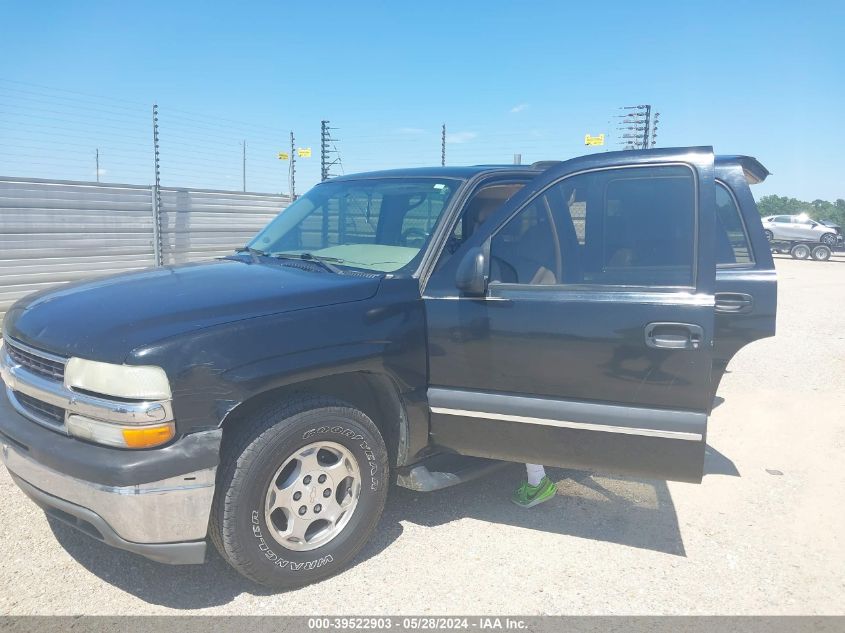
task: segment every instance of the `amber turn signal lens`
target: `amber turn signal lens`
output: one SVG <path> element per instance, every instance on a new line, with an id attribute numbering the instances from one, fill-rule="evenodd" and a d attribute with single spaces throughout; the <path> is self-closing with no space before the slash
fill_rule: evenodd
<path id="1" fill-rule="evenodd" d="M 125 443 L 128 448 L 147 448 L 160 445 L 172 439 L 175 433 L 172 423 L 163 425 L 150 426 L 135 428 L 124 428 L 122 432 Z"/>

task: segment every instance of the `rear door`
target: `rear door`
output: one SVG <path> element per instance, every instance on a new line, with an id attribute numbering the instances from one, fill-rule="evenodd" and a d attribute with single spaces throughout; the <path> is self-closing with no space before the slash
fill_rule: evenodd
<path id="1" fill-rule="evenodd" d="M 576 159 L 551 167 L 495 212 L 428 281 L 424 289 L 429 334 L 431 434 L 434 444 L 468 455 L 696 482 L 702 478 L 707 416 L 710 411 L 715 279 L 714 157 L 709 147 L 641 152 L 613 152 Z M 464 296 L 456 290 L 455 276 L 458 263 L 476 246 L 487 252 L 489 284 L 483 296 Z"/>
<path id="2" fill-rule="evenodd" d="M 759 214 L 749 186 L 763 181 L 769 173 L 756 159 L 742 156 L 717 157 L 715 165 L 716 237 L 716 258 L 717 262 L 715 308 L 716 333 L 713 354 L 712 390 L 714 395 L 730 360 L 741 348 L 756 340 L 774 336 L 776 327 L 777 289 L 776 274 L 769 244 L 765 237 Z"/>

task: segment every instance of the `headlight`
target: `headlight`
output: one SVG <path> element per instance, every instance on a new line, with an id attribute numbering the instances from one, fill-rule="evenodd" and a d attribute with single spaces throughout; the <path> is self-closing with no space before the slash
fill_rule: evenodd
<path id="1" fill-rule="evenodd" d="M 134 401 L 168 401 L 172 396 L 169 381 L 163 369 L 155 366 L 134 366 L 105 363 L 77 358 L 72 358 L 66 363 L 64 379 L 65 388 L 92 393 L 106 400 L 110 397 Z M 66 427 L 69 434 L 78 438 L 105 445 L 123 448 L 149 448 L 166 443 L 175 436 L 175 425 L 170 417 L 160 422 L 148 424 L 113 420 L 109 420 L 109 410 L 92 412 L 93 417 L 73 413 L 66 417 Z M 161 406 L 155 405 L 161 411 Z M 120 406 L 119 400 L 115 405 Z"/>
<path id="2" fill-rule="evenodd" d="M 168 400 L 172 397 L 169 382 L 163 369 L 155 366 L 141 366 L 119 365 L 76 358 L 70 358 L 66 365 L 64 381 L 66 387 L 80 389 L 108 396 L 138 400 Z"/>

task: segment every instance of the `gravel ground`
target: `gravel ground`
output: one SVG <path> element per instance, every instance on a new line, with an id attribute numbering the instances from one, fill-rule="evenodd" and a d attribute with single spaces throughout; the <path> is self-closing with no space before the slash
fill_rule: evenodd
<path id="1" fill-rule="evenodd" d="M 0 614 L 152 614 L 175 613 L 232 614 L 842 614 L 845 610 L 845 475 L 842 470 L 845 428 L 845 258 L 826 263 L 778 259 L 780 282 L 778 336 L 744 349 L 732 363 L 718 393 L 722 401 L 711 416 L 707 475 L 701 485 L 621 478 L 561 470 L 551 471 L 559 489 L 556 499 L 530 512 L 512 506 L 507 497 L 523 472 L 515 465 L 485 479 L 428 495 L 395 489 L 376 533 L 351 570 L 318 585 L 274 596 L 234 574 L 215 554 L 205 566 L 169 567 L 111 549 L 62 525 L 51 525 L 0 468 L 0 562 Z"/>

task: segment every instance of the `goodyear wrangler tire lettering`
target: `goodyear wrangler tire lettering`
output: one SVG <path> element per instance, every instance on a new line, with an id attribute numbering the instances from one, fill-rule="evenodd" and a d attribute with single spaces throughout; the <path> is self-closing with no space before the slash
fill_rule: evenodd
<path id="1" fill-rule="evenodd" d="M 330 429 L 325 427 L 310 429 L 303 434 L 303 439 L 309 439 L 319 434 L 336 433 L 341 434 L 355 441 L 364 439 L 363 436 L 350 429 L 347 429 L 337 426 Z"/>
<path id="2" fill-rule="evenodd" d="M 219 480 L 212 512 L 210 535 L 219 552 L 240 573 L 257 582 L 274 588 L 287 589 L 312 583 L 342 570 L 366 542 L 377 523 L 383 509 L 387 490 L 380 482 L 388 476 L 387 451 L 377 427 L 364 413 L 345 403 L 329 398 L 301 397 L 292 401 L 270 405 L 256 412 L 248 419 L 238 421 L 239 428 L 224 434 Z M 316 525 L 315 532 L 292 535 L 287 526 L 287 514 L 293 506 L 298 515 L 302 506 L 309 530 Z M 349 504 L 349 515 L 331 522 L 323 518 L 331 507 L 342 507 L 350 492 L 357 495 L 354 504 Z M 295 506 L 288 502 L 286 494 L 299 493 Z M 327 462 L 332 453 L 351 461 Z M 329 502 L 323 502 L 326 485 L 333 491 Z M 289 472 L 285 472 L 289 463 L 298 465 Z"/>

